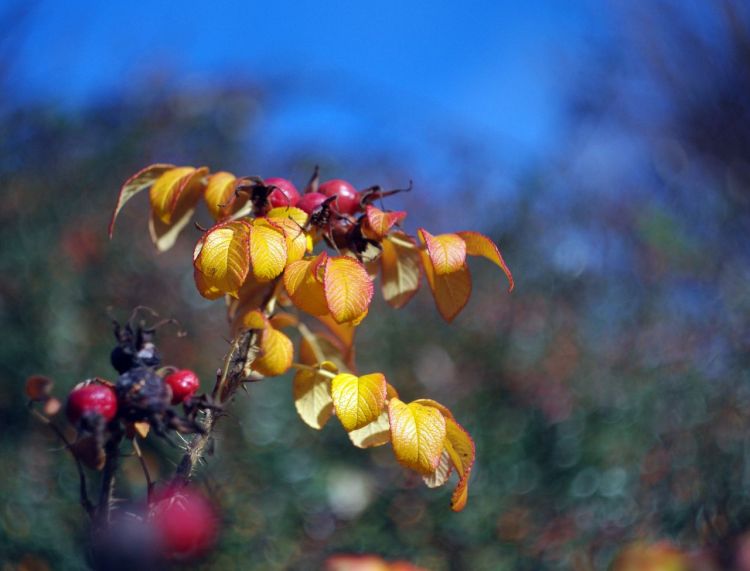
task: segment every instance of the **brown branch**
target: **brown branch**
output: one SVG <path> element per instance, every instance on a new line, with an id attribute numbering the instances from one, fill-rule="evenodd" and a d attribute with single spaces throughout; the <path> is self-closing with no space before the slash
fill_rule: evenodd
<path id="1" fill-rule="evenodd" d="M 133 449 L 135 454 L 138 459 L 145 477 L 147 485 L 147 497 L 150 502 L 151 498 L 153 487 L 153 481 L 150 475 L 146 462 L 139 445 L 137 440 L 137 436 L 133 436 L 132 443 Z"/>

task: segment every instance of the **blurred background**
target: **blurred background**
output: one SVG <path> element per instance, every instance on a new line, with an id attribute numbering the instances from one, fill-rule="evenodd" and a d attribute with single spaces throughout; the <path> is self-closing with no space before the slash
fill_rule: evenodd
<path id="1" fill-rule="evenodd" d="M 477 442 L 478 459 L 465 512 L 449 512 L 450 489 L 429 490 L 396 465 L 388 449 L 357 450 L 335 421 L 318 434 L 297 419 L 288 376 L 260 382 L 236 400 L 200 480 L 222 507 L 225 526 L 220 545 L 201 569 L 318 569 L 330 553 L 374 553 L 434 570 L 606 569 L 627 544 L 669 542 L 702 569 L 750 569 L 750 252 L 750 7 L 740 0 L 471 2 L 467 5 L 389 1 L 373 6 L 349 2 L 66 2 L 9 0 L 0 4 L 0 339 L 0 557 L 4 570 L 84 569 L 85 530 L 73 462 L 24 408 L 23 379 L 36 372 L 55 378 L 60 396 L 84 377 L 114 377 L 107 360 L 113 341 L 107 307 L 124 319 L 135 304 L 146 304 L 181 321 L 189 336 L 160 335 L 165 360 L 196 369 L 209 385 L 228 343 L 223 302 L 207 302 L 195 292 L 189 259 L 195 237 L 186 232 L 169 255 L 157 255 L 148 238 L 146 198 L 129 203 L 110 242 L 105 231 L 120 183 L 152 161 L 290 178 L 301 188 L 316 163 L 326 178 L 346 178 L 358 186 L 402 187 L 413 178 L 414 192 L 393 198 L 388 207 L 408 209 L 407 230 L 482 230 L 498 242 L 518 284 L 510 296 L 497 269 L 476 261 L 473 300 L 451 326 L 442 323 L 427 291 L 397 313 L 378 300 L 356 341 L 360 369 L 383 371 L 407 399 L 428 396 L 448 405 Z M 180 452 L 148 439 L 146 454 L 154 472 L 166 478 Z M 142 473 L 131 457 L 117 491 L 123 497 L 143 495 Z"/>

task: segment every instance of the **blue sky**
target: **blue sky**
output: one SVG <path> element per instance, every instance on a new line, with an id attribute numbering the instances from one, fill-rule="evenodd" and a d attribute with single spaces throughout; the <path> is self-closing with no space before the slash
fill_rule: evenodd
<path id="1" fill-rule="evenodd" d="M 336 126 L 330 137 L 344 141 L 361 136 L 386 123 L 392 135 L 408 144 L 436 120 L 495 150 L 523 159 L 542 153 L 556 143 L 562 103 L 570 73 L 611 26 L 605 2 L 552 0 L 452 2 L 324 2 L 300 1 L 150 2 L 143 0 L 123 2 L 41 0 L 30 17 L 28 33 L 18 52 L 13 79 L 18 98 L 41 97 L 73 106 L 117 91 L 156 70 L 167 70 L 185 84 L 212 81 L 235 73 L 252 78 L 281 77 L 294 80 L 296 97 L 285 103 L 281 121 L 275 126 L 280 136 Z"/>

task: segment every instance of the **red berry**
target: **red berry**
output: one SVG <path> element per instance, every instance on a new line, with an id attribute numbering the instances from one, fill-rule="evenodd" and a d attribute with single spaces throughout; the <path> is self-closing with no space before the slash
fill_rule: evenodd
<path id="1" fill-rule="evenodd" d="M 77 424 L 84 415 L 91 414 L 96 414 L 100 415 L 107 421 L 113 420 L 117 412 L 117 400 L 116 393 L 110 386 L 96 382 L 83 382 L 75 386 L 68 396 L 66 411 L 68 418 L 72 424 Z"/>
<path id="2" fill-rule="evenodd" d="M 354 214 L 360 207 L 360 195 L 353 185 L 341 179 L 334 179 L 322 183 L 319 187 L 319 192 L 328 197 L 337 195 L 337 199 L 333 203 L 331 208 L 341 214 Z"/>
<path id="3" fill-rule="evenodd" d="M 185 369 L 176 371 L 168 375 L 164 379 L 166 383 L 172 390 L 172 404 L 178 404 L 191 397 L 196 393 L 200 386 L 200 381 L 198 377 L 193 371 Z"/>
<path id="4" fill-rule="evenodd" d="M 283 178 L 269 178 L 264 181 L 267 186 L 273 186 L 277 187 L 270 194 L 268 199 L 272 207 L 296 206 L 300 198 L 299 193 L 293 183 Z"/>
<path id="5" fill-rule="evenodd" d="M 157 500 L 149 507 L 148 518 L 160 538 L 165 557 L 183 559 L 196 557 L 206 553 L 215 543 L 218 532 L 218 517 L 212 504 L 197 490 L 187 487 L 172 487 L 155 495 Z"/>
<path id="6" fill-rule="evenodd" d="M 297 207 L 304 211 L 309 215 L 326 200 L 327 196 L 318 192 L 303 194 L 296 206 Z"/>

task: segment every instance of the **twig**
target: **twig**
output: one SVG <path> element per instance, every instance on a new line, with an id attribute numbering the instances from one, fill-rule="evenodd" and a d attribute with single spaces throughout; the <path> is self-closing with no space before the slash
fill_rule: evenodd
<path id="1" fill-rule="evenodd" d="M 257 345 L 258 335 L 255 330 L 247 330 L 240 333 L 232 340 L 230 348 L 225 357 L 222 367 L 217 375 L 217 380 L 212 392 L 212 399 L 220 406 L 225 406 L 231 401 L 237 391 L 249 377 L 251 372 L 250 367 L 257 354 Z M 211 441 L 216 422 L 224 414 L 220 411 L 207 409 L 203 421 L 203 433 L 196 435 L 188 444 L 184 454 L 177 467 L 174 477 L 175 481 L 186 483 L 190 480 L 196 467 L 203 458 L 207 448 Z M 277 279 L 267 296 L 263 301 L 260 308 L 267 315 L 273 312 L 281 280 Z"/>
<path id="2" fill-rule="evenodd" d="M 145 477 L 147 484 L 147 498 L 150 503 L 152 492 L 153 486 L 153 482 L 150 476 L 148 468 L 137 440 L 137 436 L 133 436 L 132 444 L 135 454 L 138 459 Z"/>
<path id="3" fill-rule="evenodd" d="M 95 508 L 88 496 L 86 479 L 82 464 L 74 451 L 71 444 L 61 429 L 56 426 L 52 421 L 33 408 L 30 403 L 30 409 L 33 415 L 49 427 L 63 443 L 66 449 L 69 451 L 75 462 L 79 477 L 79 486 L 80 502 L 89 517 L 93 517 Z"/>
<path id="4" fill-rule="evenodd" d="M 111 435 L 105 446 L 105 463 L 102 474 L 100 494 L 97 517 L 99 527 L 106 528 L 109 524 L 113 496 L 116 472 L 119 464 L 120 446 L 123 436 L 123 432 L 118 423 L 111 423 Z"/>

